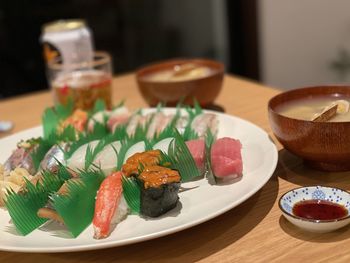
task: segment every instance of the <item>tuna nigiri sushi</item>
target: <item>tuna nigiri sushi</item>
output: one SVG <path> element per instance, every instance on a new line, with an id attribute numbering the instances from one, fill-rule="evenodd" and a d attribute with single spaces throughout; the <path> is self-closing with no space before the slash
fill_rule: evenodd
<path id="1" fill-rule="evenodd" d="M 213 172 L 216 177 L 223 178 L 229 178 L 233 179 L 241 176 L 243 169 L 243 164 L 241 154 L 241 150 L 242 146 L 240 141 L 232 138 L 225 137 L 221 138 L 214 142 L 211 148 L 211 164 Z"/>
<path id="2" fill-rule="evenodd" d="M 195 161 L 196 165 L 200 172 L 204 172 L 205 164 L 205 143 L 204 139 L 199 139 L 195 140 L 190 140 L 186 142 L 186 144 L 192 156 Z"/>
<path id="3" fill-rule="evenodd" d="M 101 184 L 96 197 L 95 209 L 93 221 L 94 233 L 94 238 L 99 239 L 108 237 L 115 227 L 119 222 L 126 218 L 127 214 L 129 213 L 129 209 L 123 196 L 122 177 L 122 173 L 118 171 L 113 173 L 107 177 Z"/>

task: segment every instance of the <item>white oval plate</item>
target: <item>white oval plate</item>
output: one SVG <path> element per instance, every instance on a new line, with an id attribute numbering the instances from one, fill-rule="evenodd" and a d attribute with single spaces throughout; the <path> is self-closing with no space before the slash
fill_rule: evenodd
<path id="1" fill-rule="evenodd" d="M 278 157 L 277 149 L 265 131 L 251 123 L 242 119 L 225 114 L 217 113 L 219 120 L 219 131 L 218 138 L 226 136 L 232 137 L 240 140 L 243 146 L 242 150 L 243 166 L 243 178 L 235 183 L 224 185 L 209 185 L 206 179 L 188 183 L 182 186 L 199 186 L 196 188 L 179 194 L 181 205 L 159 218 L 151 220 L 146 220 L 135 215 L 128 216 L 126 220 L 120 223 L 108 238 L 100 240 L 93 239 L 93 231 L 91 224 L 78 238 L 71 238 L 64 228 L 52 222 L 45 226 L 45 225 L 26 236 L 21 236 L 16 233 L 13 225 L 9 223 L 10 217 L 5 209 L 0 209 L 0 250 L 23 252 L 66 252 L 99 249 L 129 244 L 156 238 L 186 229 L 211 219 L 239 205 L 261 189 L 270 178 L 276 168 Z M 19 140 L 42 135 L 41 127 L 35 127 L 0 140 L 0 163 L 4 162 L 16 145 Z M 173 113 L 174 109 L 166 109 L 166 113 Z"/>

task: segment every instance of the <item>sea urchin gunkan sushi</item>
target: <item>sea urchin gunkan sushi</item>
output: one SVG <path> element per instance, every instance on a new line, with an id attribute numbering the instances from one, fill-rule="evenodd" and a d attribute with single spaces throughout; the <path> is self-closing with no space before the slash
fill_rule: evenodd
<path id="1" fill-rule="evenodd" d="M 138 179 L 142 182 L 141 193 L 141 214 L 145 216 L 153 217 L 157 217 L 163 214 L 176 207 L 179 198 L 178 193 L 180 185 L 180 177 L 179 173 L 175 170 L 170 169 L 165 167 L 155 165 L 153 166 L 147 166 L 139 176 Z"/>

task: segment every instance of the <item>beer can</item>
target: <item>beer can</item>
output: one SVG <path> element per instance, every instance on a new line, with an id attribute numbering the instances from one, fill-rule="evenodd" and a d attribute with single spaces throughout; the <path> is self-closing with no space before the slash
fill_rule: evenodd
<path id="1" fill-rule="evenodd" d="M 45 24 L 42 28 L 41 42 L 43 43 L 44 54 L 47 64 L 54 60 L 60 59 L 64 65 L 70 66 L 69 65 L 93 60 L 94 48 L 92 34 L 85 21 L 80 19 L 73 19 L 69 20 L 59 20 Z"/>

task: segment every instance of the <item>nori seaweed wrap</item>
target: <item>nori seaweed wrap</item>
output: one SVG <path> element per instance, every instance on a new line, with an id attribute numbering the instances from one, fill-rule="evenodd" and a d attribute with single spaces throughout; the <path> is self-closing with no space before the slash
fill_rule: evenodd
<path id="1" fill-rule="evenodd" d="M 176 170 L 172 170 L 168 168 L 159 166 L 150 166 L 145 168 L 138 178 L 142 182 L 141 191 L 141 214 L 145 216 L 153 217 L 157 217 L 162 215 L 172 209 L 176 207 L 179 198 L 178 193 L 180 186 L 180 175 Z"/>

